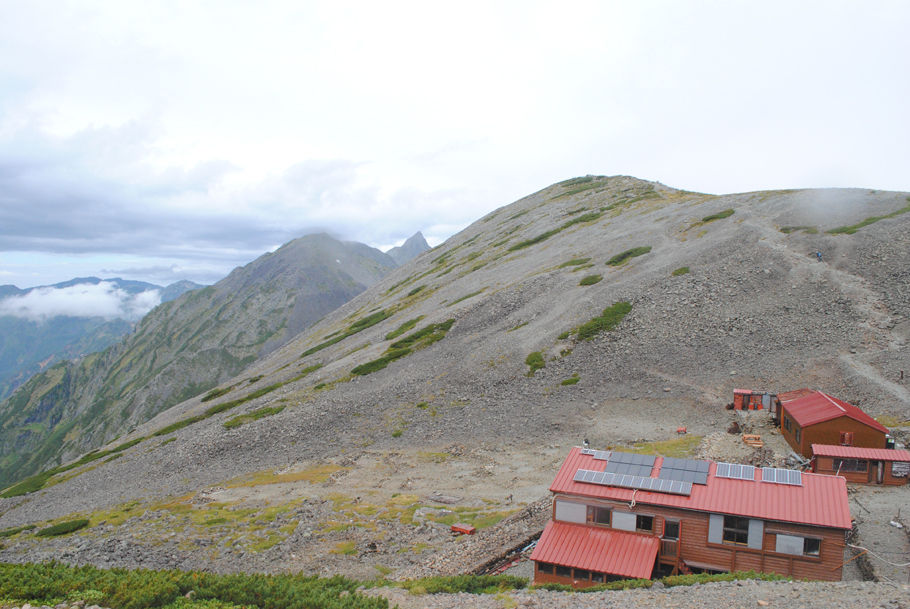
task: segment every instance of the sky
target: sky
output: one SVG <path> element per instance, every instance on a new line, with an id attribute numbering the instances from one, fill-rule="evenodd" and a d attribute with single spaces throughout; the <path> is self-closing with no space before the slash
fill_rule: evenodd
<path id="1" fill-rule="evenodd" d="M 585 174 L 630 175 L 689 190 L 719 193 L 785 188 L 859 187 L 910 192 L 910 2 L 762 1 L 495 2 L 195 1 L 0 0 L 0 283 L 27 288 L 84 276 L 121 277 L 166 285 L 182 278 L 208 284 L 289 240 L 317 231 L 387 249 L 420 230 L 434 246 L 487 213 L 558 181 Z"/>

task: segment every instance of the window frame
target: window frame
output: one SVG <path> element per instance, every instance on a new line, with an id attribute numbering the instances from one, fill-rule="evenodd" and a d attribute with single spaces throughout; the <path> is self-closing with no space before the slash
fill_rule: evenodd
<path id="1" fill-rule="evenodd" d="M 748 546 L 749 536 L 749 518 L 745 517 L 729 515 L 723 515 L 722 535 L 721 538 L 723 544 L 744 546 Z M 742 541 L 738 540 L 742 537 Z"/>
<path id="2" fill-rule="evenodd" d="M 663 533 L 662 538 L 672 540 L 679 540 L 681 530 L 680 521 L 678 520 L 664 519 L 664 529 Z M 671 525 L 675 525 L 676 531 L 675 536 L 669 536 L 667 532 L 667 528 Z"/>
<path id="3" fill-rule="evenodd" d="M 820 557 L 821 543 L 822 540 L 820 538 L 810 537 L 804 537 L 803 550 L 803 555 L 806 556 L 816 557 Z M 816 547 L 815 551 L 809 551 L 808 548 L 809 542 L 813 542 Z"/>
<path id="4" fill-rule="evenodd" d="M 604 506 L 592 505 L 587 505 L 586 522 L 591 525 L 597 526 L 612 527 L 612 508 Z M 602 516 L 605 512 L 606 516 L 606 522 L 597 519 L 598 515 Z"/>
<path id="5" fill-rule="evenodd" d="M 636 532 L 641 532 L 654 533 L 655 519 L 654 515 L 640 514 L 636 514 Z M 644 528 L 641 524 L 644 519 L 650 520 L 650 528 Z"/>

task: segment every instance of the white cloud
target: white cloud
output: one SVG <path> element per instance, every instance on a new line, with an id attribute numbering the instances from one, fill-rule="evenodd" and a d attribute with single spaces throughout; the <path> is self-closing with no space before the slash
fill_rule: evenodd
<path id="1" fill-rule="evenodd" d="M 41 322 L 56 316 L 119 318 L 135 321 L 139 319 L 161 302 L 160 292 L 156 290 L 148 290 L 135 294 L 131 294 L 108 282 L 101 282 L 97 284 L 79 284 L 60 288 L 50 287 L 35 288 L 25 294 L 9 297 L 0 301 L 0 315 L 8 315 Z"/>

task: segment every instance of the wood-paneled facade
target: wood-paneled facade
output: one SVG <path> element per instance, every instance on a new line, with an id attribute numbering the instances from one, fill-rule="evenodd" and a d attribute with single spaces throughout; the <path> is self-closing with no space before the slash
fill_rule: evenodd
<path id="1" fill-rule="evenodd" d="M 886 432 L 869 426 L 853 418 L 843 416 L 801 427 L 795 416 L 789 410 L 785 402 L 781 408 L 780 420 L 782 435 L 787 441 L 798 453 L 807 457 L 812 457 L 811 444 L 824 444 L 835 445 L 848 444 L 852 446 L 875 448 L 884 448 Z"/>
<path id="2" fill-rule="evenodd" d="M 617 522 L 617 515 L 634 514 L 636 525 L 651 523 L 651 530 L 636 528 L 634 534 L 657 536 L 662 542 L 653 568 L 674 573 L 693 571 L 723 572 L 751 570 L 776 573 L 802 579 L 837 581 L 841 580 L 845 541 L 845 531 L 841 529 L 756 519 L 637 503 L 631 508 L 628 503 L 565 495 L 555 495 L 552 516 L 554 520 L 584 511 L 587 526 L 611 526 Z M 556 565 L 535 565 L 534 583 L 562 583 L 582 588 L 617 578 L 608 574 L 596 574 L 584 570 L 578 578 L 571 568 L 563 564 L 557 573 Z M 597 510 L 607 510 L 611 513 L 610 524 L 594 522 L 590 515 L 598 513 L 600 522 L 608 520 Z M 584 509 L 565 509 L 565 504 L 584 505 Z"/>

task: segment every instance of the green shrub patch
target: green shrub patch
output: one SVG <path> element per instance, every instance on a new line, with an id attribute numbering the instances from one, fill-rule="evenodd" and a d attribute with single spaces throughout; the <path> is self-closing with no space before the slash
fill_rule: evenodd
<path id="1" fill-rule="evenodd" d="M 244 414 L 233 417 L 224 423 L 223 426 L 227 429 L 232 429 L 253 421 L 282 412 L 285 408 L 285 406 L 281 406 L 277 407 L 263 407 Z"/>
<path id="2" fill-rule="evenodd" d="M 708 223 L 717 220 L 726 218 L 734 214 L 736 212 L 732 209 L 727 209 L 720 212 L 703 217 L 701 221 L 703 223 Z"/>
<path id="3" fill-rule="evenodd" d="M 89 523 L 89 519 L 78 519 L 76 520 L 66 521 L 47 527 L 36 532 L 35 535 L 41 537 L 50 537 L 59 536 L 71 533 L 86 527 Z"/>
<path id="4" fill-rule="evenodd" d="M 634 248 L 625 251 L 612 257 L 606 264 L 612 266 L 620 266 L 632 258 L 640 256 L 648 253 L 652 250 L 651 246 L 642 246 Z"/>
<path id="5" fill-rule="evenodd" d="M 673 276 L 679 276 L 687 274 L 691 271 L 690 270 L 688 266 L 684 266 L 686 267 L 681 267 L 674 270 L 671 274 Z"/>
<path id="6" fill-rule="evenodd" d="M 871 216 L 856 224 L 852 225 L 839 227 L 826 231 L 828 234 L 855 234 L 859 229 L 872 224 L 881 220 L 895 217 L 905 213 L 910 212 L 910 205 L 891 213 L 881 216 Z"/>
<path id="7" fill-rule="evenodd" d="M 633 306 L 628 302 L 624 301 L 620 301 L 604 309 L 601 315 L 592 319 L 568 334 L 574 333 L 579 340 L 589 340 L 599 333 L 609 331 L 616 327 L 631 310 Z"/>
<path id="8" fill-rule="evenodd" d="M 525 363 L 530 367 L 530 369 L 527 375 L 532 376 L 538 370 L 545 367 L 545 362 L 543 356 L 541 352 L 537 351 L 538 352 L 533 352 L 527 356 Z"/>
<path id="9" fill-rule="evenodd" d="M 404 322 L 396 329 L 386 334 L 384 339 L 389 340 L 394 339 L 415 327 L 425 316 L 421 315 L 420 316 Z"/>
<path id="10" fill-rule="evenodd" d="M 347 330 L 303 352 L 301 357 L 306 357 L 337 343 L 361 331 L 379 323 L 392 315 L 392 312 L 385 310 L 380 310 L 356 321 L 351 324 Z"/>
<path id="11" fill-rule="evenodd" d="M 589 275 L 581 279 L 579 283 L 580 286 L 587 286 L 595 284 L 601 281 L 604 278 L 600 275 Z"/>

